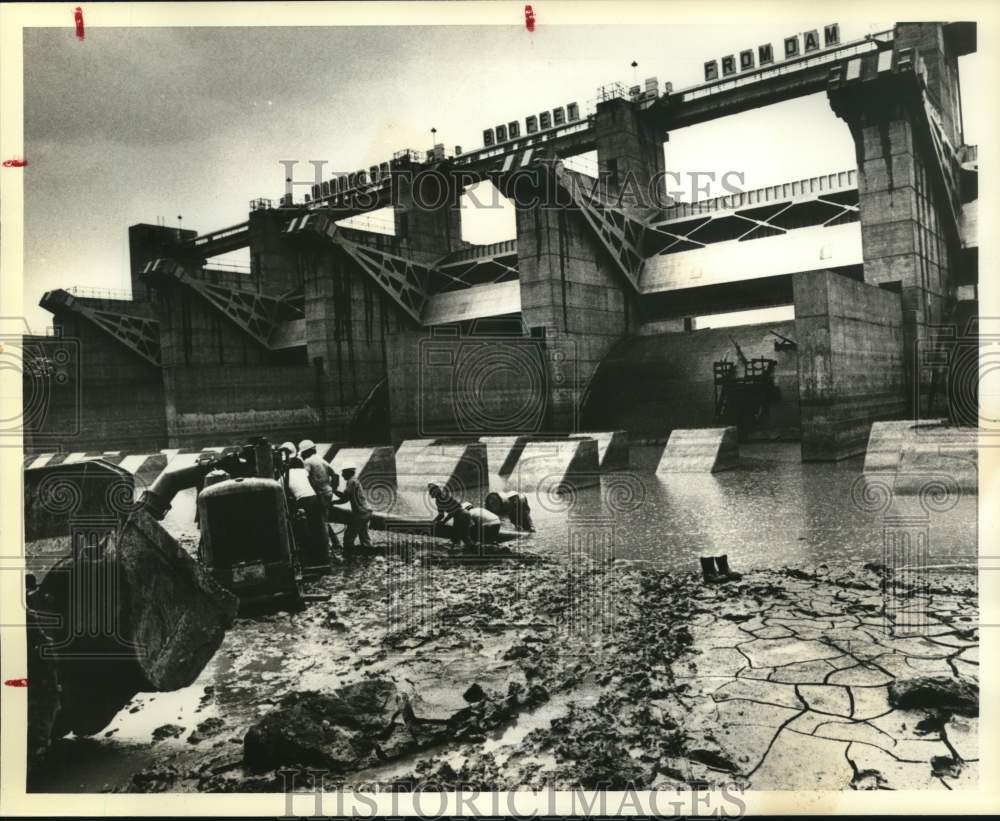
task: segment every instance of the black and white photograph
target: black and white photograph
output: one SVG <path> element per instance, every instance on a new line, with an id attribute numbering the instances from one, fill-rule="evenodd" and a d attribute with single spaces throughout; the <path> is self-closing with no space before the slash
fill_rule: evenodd
<path id="1" fill-rule="evenodd" d="M 8 3 L 0 12 L 2 63 L 0 370 L 2 749 L 2 814 L 420 815 L 712 815 L 904 811 L 959 813 L 998 810 L 996 730 L 980 724 L 980 641 L 996 648 L 999 556 L 987 494 L 998 433 L 1000 305 L 979 265 L 995 259 L 995 184 L 979 221 L 979 146 L 993 158 L 999 30 L 988 3 L 325 3 Z M 984 661 L 984 704 L 997 678 Z"/>

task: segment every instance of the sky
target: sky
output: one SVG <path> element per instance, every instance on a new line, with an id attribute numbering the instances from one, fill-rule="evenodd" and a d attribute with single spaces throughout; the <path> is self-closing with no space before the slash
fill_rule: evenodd
<path id="1" fill-rule="evenodd" d="M 703 62 L 771 41 L 778 50 L 784 37 L 835 21 L 808 16 L 760 26 L 539 26 L 529 35 L 522 26 L 443 27 L 223 28 L 88 28 L 85 41 L 76 40 L 71 28 L 26 28 L 24 41 L 25 153 L 25 314 L 33 331 L 48 327 L 50 315 L 36 306 L 43 291 L 72 285 L 120 290 L 129 288 L 127 226 L 159 221 L 205 232 L 245 221 L 250 199 L 281 196 L 286 176 L 281 160 L 298 160 L 297 180 L 311 177 L 310 160 L 326 160 L 326 171 L 351 171 L 387 160 L 400 148 L 428 149 L 435 140 L 470 151 L 482 145 L 482 129 L 575 101 L 585 113 L 592 109 L 598 86 L 617 81 L 630 85 L 653 75 L 679 89 L 702 81 Z M 855 167 L 853 147 L 845 124 L 833 115 L 823 93 L 674 132 L 664 147 L 668 171 L 742 171 L 747 189 Z M 472 242 L 490 242 L 514 236 L 510 209 L 463 214 L 463 237 Z M 966 142 L 975 143 L 977 95 L 975 54 L 961 59 Z M 841 25 L 842 42 L 891 27 L 891 23 Z"/>

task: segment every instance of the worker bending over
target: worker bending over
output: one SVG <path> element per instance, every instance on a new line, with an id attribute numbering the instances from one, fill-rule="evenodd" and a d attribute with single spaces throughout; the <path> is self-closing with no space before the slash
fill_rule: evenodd
<path id="1" fill-rule="evenodd" d="M 303 566 L 308 567 L 325 567 L 329 570 L 330 560 L 330 537 L 323 500 L 318 496 L 310 481 L 302 459 L 296 455 L 287 460 L 287 487 L 296 507 L 303 513 L 305 525 L 304 529 L 307 536 L 307 544 L 303 546 Z"/>
<path id="2" fill-rule="evenodd" d="M 451 491 L 431 482 L 428 486 L 428 493 L 435 503 L 438 513 L 434 520 L 434 524 L 447 524 L 449 520 L 453 520 L 452 531 L 452 543 L 455 547 L 461 542 L 468 548 L 472 548 L 472 519 L 468 511 L 462 503 L 455 497 Z"/>

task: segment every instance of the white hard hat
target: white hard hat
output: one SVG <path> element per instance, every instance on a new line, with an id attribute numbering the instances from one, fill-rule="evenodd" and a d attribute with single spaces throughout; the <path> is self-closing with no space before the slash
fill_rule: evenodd
<path id="1" fill-rule="evenodd" d="M 287 441 L 280 446 L 279 450 L 283 450 L 287 451 L 290 455 L 295 455 L 296 451 L 296 448 L 293 442 Z"/>
<path id="2" fill-rule="evenodd" d="M 299 444 L 299 452 L 301 453 L 310 449 L 315 449 L 315 444 L 312 440 L 308 439 L 303 439 Z"/>

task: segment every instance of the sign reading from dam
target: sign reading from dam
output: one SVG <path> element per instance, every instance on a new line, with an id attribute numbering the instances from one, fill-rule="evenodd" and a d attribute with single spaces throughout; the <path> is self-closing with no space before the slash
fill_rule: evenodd
<path id="1" fill-rule="evenodd" d="M 723 57 L 719 60 L 711 60 L 704 63 L 704 74 L 706 83 L 720 78 L 720 62 L 722 77 L 727 77 L 756 68 L 758 65 L 762 67 L 775 62 L 774 49 L 770 42 L 757 47 L 756 52 L 752 49 L 741 50 L 738 55 L 731 54 Z M 783 45 L 784 60 L 821 50 L 819 30 L 815 29 L 785 38 Z M 839 45 L 840 41 L 839 24 L 835 23 L 823 27 L 823 48 Z"/>

